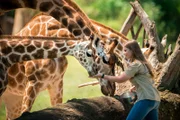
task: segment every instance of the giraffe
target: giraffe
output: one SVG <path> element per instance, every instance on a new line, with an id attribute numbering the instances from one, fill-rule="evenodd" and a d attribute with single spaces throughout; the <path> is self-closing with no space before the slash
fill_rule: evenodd
<path id="1" fill-rule="evenodd" d="M 92 51 L 92 55 L 93 55 L 95 59 L 94 60 L 98 62 L 97 58 L 98 59 L 100 59 L 105 62 L 106 55 L 102 46 L 100 42 L 100 40 L 102 40 L 101 36 L 98 34 L 97 29 L 93 26 L 88 18 L 74 2 L 70 0 L 45 0 L 47 1 L 41 0 L 31 0 L 30 2 L 27 0 L 13 0 L 15 1 L 9 0 L 3 0 L 1 1 L 0 2 L 0 14 L 2 14 L 7 11 L 14 9 L 21 8 L 30 8 L 38 10 L 42 12 L 44 12 L 50 15 L 59 21 L 73 34 L 77 35 L 82 33 L 88 36 L 92 39 L 90 44 L 89 47 Z M 102 83 L 101 86 L 101 90 L 104 94 L 108 95 L 112 95 L 115 91 L 115 87 L 114 82 L 105 81 L 104 79 L 100 79 L 98 80 Z M 111 68 L 115 65 L 111 65 L 111 67 L 107 69 L 103 69 L 105 73 L 112 74 Z M 6 87 L 7 81 L 5 84 L 2 80 L 0 81 L 4 84 L 3 85 L 1 89 L 0 95 L 2 94 Z M 104 67 L 106 68 L 107 63 L 103 63 Z M 90 37 L 91 34 L 94 37 Z M 111 71 L 111 72 L 107 72 L 107 71 Z"/>
<path id="2" fill-rule="evenodd" d="M 27 75 L 31 75 L 37 73 L 34 71 L 42 71 L 42 70 L 46 71 L 51 65 L 55 68 L 55 65 L 54 67 L 52 63 L 48 66 L 48 68 L 46 64 L 50 62 L 55 64 L 59 64 L 59 65 L 62 70 L 63 67 L 64 71 L 67 64 L 64 64 L 62 63 L 67 63 L 65 58 L 61 58 L 60 60 L 40 60 L 28 61 L 20 64 L 20 63 L 14 65 L 9 69 L 8 74 L 9 78 L 9 83 L 11 83 L 6 91 L 6 94 L 4 98 L 6 103 L 7 108 L 7 117 L 11 119 L 13 119 L 20 115 L 21 111 L 19 107 L 21 102 L 23 98 L 21 97 L 20 101 L 14 105 L 13 103 L 14 108 L 10 107 L 12 106 L 9 102 L 9 96 L 12 96 L 17 98 L 16 95 L 22 96 L 26 99 L 27 95 L 27 93 L 23 96 L 24 90 L 26 88 L 26 91 L 31 91 L 27 89 L 30 86 L 25 86 L 29 81 L 33 81 L 26 78 L 29 80 L 26 80 L 20 79 L 21 83 L 13 77 L 15 75 L 10 71 L 18 70 L 20 71 L 16 71 L 16 77 L 20 75 L 25 79 Z M 33 19 L 17 34 L 15 35 L 28 36 L 26 35 L 35 36 L 43 36 L 41 35 L 50 36 L 56 36 L 61 37 L 59 36 L 68 37 L 74 36 L 65 28 L 63 28 L 64 26 L 52 17 L 45 14 L 41 14 L 39 15 L 38 15 Z M 23 102 L 23 104 L 26 109 L 22 110 L 25 111 L 29 111 L 39 91 L 36 91 L 36 89 L 33 89 L 35 95 L 31 96 L 27 96 L 32 97 Z M 53 95 L 53 99 L 51 99 L 51 103 L 53 107 L 57 104 L 62 102 L 62 91 L 58 92 L 57 91 L 53 93 L 55 95 L 50 94 L 51 98 Z M 46 77 L 46 80 L 45 78 L 41 79 L 41 78 L 34 80 L 35 82 L 31 83 L 31 89 L 35 87 L 39 84 L 37 82 L 41 81 L 41 84 L 49 84 L 53 86 L 50 81 L 50 77 Z M 51 76 L 53 75 L 60 79 L 56 80 L 56 82 L 61 82 L 63 78 L 64 77 L 60 75 L 65 73 L 64 72 L 63 70 L 57 72 L 61 72 L 58 74 L 51 74 Z M 112 30 L 105 28 L 102 32 L 102 26 L 101 24 L 101 29 L 99 29 L 102 35 L 106 35 L 107 34 L 104 33 L 109 32 L 106 30 L 112 31 Z M 62 83 L 61 86 L 54 86 L 53 89 L 58 89 L 62 88 Z M 113 33 L 111 32 L 111 38 L 112 37 L 114 37 Z M 25 69 L 27 72 L 27 69 L 29 69 L 27 73 L 25 73 Z M 41 89 L 47 88 L 44 86 Z M 11 94 L 12 95 L 7 95 L 7 93 Z M 60 69 L 58 67 L 58 65 L 56 69 Z M 18 69 L 22 67 L 24 69 Z M 53 103 L 53 100 L 57 100 L 55 101 Z M 88 64 L 84 64 L 84 65 L 88 65 L 89 66 Z M 39 67 L 37 69 L 36 65 L 37 66 Z M 56 95 L 57 96 L 59 97 L 57 99 Z M 108 34 L 107 35 L 110 35 L 110 33 Z M 13 84 L 17 83 L 16 84 L 16 85 Z M 20 88 L 22 89 L 17 89 Z"/>
<path id="3" fill-rule="evenodd" d="M 52 17 L 46 14 L 41 13 L 33 18 L 17 35 L 26 36 L 26 35 L 35 36 L 40 36 L 44 35 L 45 36 L 72 37 L 73 35 L 59 22 Z M 16 74 L 16 76 L 20 74 L 25 78 L 29 74 L 33 75 L 31 74 L 35 73 L 34 70 L 37 71 L 39 67 L 41 71 L 42 70 L 46 70 L 48 68 L 43 66 L 45 64 L 50 62 L 56 64 L 60 64 L 53 69 L 60 69 L 62 70 L 58 70 L 59 74 L 53 75 L 57 77 L 55 78 L 59 78 L 61 79 L 56 79 L 56 82 L 60 82 L 61 86 L 54 86 L 51 82 L 45 80 L 38 79 L 35 81 L 41 81 L 41 84 L 45 84 L 49 83 L 54 88 L 52 89 L 57 89 L 61 88 L 61 90 L 57 92 L 52 93 L 57 95 L 51 99 L 51 101 L 54 100 L 58 100 L 54 102 L 51 102 L 52 106 L 54 106 L 62 102 L 62 91 L 62 87 L 63 76 L 60 75 L 61 73 L 64 74 L 67 65 L 67 61 L 65 57 L 61 57 L 60 60 L 52 60 L 48 59 L 44 60 L 36 60 L 32 61 L 24 62 L 26 64 L 19 64 L 19 63 L 11 67 L 9 72 L 12 68 L 12 72 L 15 69 L 19 70 Z M 7 110 L 8 118 L 13 119 L 20 115 L 21 111 L 19 107 L 21 104 L 23 98 L 22 98 L 24 91 L 26 83 L 27 85 L 27 80 L 22 80 L 21 84 L 15 77 L 13 80 L 13 75 L 9 75 L 11 76 L 11 83 L 15 83 L 18 85 L 12 86 L 14 85 L 10 85 L 11 90 L 8 91 L 9 94 L 12 94 L 10 95 L 6 95 L 4 93 L 3 97 L 5 96 L 6 106 L 8 106 Z M 99 23 L 93 20 L 91 20 L 102 36 L 106 36 L 110 39 L 118 39 L 122 43 L 126 42 L 122 39 L 129 40 L 126 37 L 110 28 Z M 20 97 L 17 98 L 21 100 L 17 103 L 12 104 L 14 105 L 9 104 L 10 100 L 10 96 L 14 98 L 16 97 L 16 93 L 17 94 L 22 97 L 18 98 Z M 32 104 L 33 104 L 33 100 L 35 99 L 37 95 L 40 90 L 38 91 L 34 91 L 35 95 L 31 98 L 30 98 L 32 103 L 28 105 L 28 109 L 26 110 L 30 110 Z M 30 67 L 31 71 L 25 74 L 24 73 L 24 68 L 27 69 Z M 18 86 L 23 86 L 24 89 L 19 89 L 17 88 L 22 88 Z M 33 83 L 33 87 L 35 87 L 37 83 Z M 35 64 L 33 64 L 34 69 L 31 69 L 32 67 L 32 62 Z M 45 89 L 47 87 L 42 87 L 41 90 Z M 23 69 L 18 69 L 22 67 L 23 65 Z M 50 92 L 50 96 L 55 96 L 53 95 L 52 95 Z M 41 62 L 43 61 L 49 61 L 47 62 Z M 8 75 L 12 73 L 8 72 Z M 22 104 L 26 106 L 26 103 Z M 49 66 L 53 65 L 54 64 L 50 64 Z M 29 64 L 27 66 L 27 63 L 31 63 Z M 7 88 L 6 93 L 7 93 L 8 89 Z M 36 67 L 34 66 L 38 66 L 38 68 Z M 60 94 L 58 95 L 55 93 Z"/>
<path id="4" fill-rule="evenodd" d="M 36 89 L 32 89 L 37 86 L 40 87 L 39 84 L 41 84 L 41 90 L 45 89 L 48 84 L 52 88 L 48 87 L 49 92 L 51 97 L 51 102 L 52 106 L 54 106 L 62 102 L 62 83 L 63 75 L 66 69 L 67 65 L 67 61 L 65 57 L 61 57 L 56 60 L 49 59 L 43 60 L 39 60 L 29 61 L 21 63 L 18 63 L 12 66 L 8 71 L 9 84 L 8 87 L 6 94 L 9 93 L 13 94 L 13 98 L 16 95 L 23 96 L 25 100 L 24 99 L 23 105 L 25 106 L 23 110 L 24 111 L 29 111 L 36 97 L 36 95 L 41 91 L 36 91 Z M 40 36 L 44 35 L 45 36 L 55 36 L 59 37 L 61 36 L 65 37 L 69 36 L 70 37 L 72 36 L 67 29 L 63 28 L 64 29 L 58 29 L 56 28 L 62 27 L 60 23 L 53 18 L 49 16 L 41 15 L 42 16 L 38 16 L 37 15 L 38 19 L 34 19 L 27 24 L 17 35 L 23 36 L 28 35 L 32 36 L 33 35 Z M 4 97 L 6 104 L 8 113 L 7 114 L 8 118 L 14 118 L 19 115 L 21 111 L 19 107 L 15 105 L 14 109 L 10 107 L 12 105 L 9 102 L 8 97 L 11 95 L 6 95 L 6 97 Z M 89 69 L 88 67 L 93 65 L 87 63 L 85 63 L 90 61 L 83 58 L 89 57 L 86 55 L 88 54 L 83 54 L 84 49 L 80 49 L 82 50 L 78 50 L 76 57 L 85 68 Z M 32 84 L 31 80 L 32 81 L 28 76 L 32 75 L 37 76 L 36 72 L 41 72 L 41 76 L 45 75 L 47 77 L 45 78 L 40 77 L 36 77 Z M 45 71 L 50 71 L 48 69 L 52 67 L 57 71 L 51 72 L 42 72 Z M 54 85 L 54 81 L 58 84 L 55 85 L 58 85 L 59 81 L 59 87 Z M 32 91 L 35 95 L 32 96 L 30 91 Z M 29 84 L 34 87 L 27 86 L 25 85 Z M 26 90 L 25 95 L 23 95 L 23 94 L 25 90 L 26 87 Z M 88 41 L 86 45 L 85 48 L 87 46 L 89 42 Z M 20 102 L 16 103 L 20 106 Z M 51 19 L 48 20 L 47 17 Z M 43 85 L 43 83 L 46 84 L 46 85 Z M 38 28 L 37 26 L 38 23 Z M 42 28 L 44 29 L 39 29 Z M 54 28 L 56 29 L 51 29 Z"/>

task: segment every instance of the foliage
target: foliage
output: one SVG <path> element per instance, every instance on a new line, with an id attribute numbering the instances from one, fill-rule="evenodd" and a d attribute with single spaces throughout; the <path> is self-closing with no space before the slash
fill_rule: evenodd
<path id="1" fill-rule="evenodd" d="M 180 1 L 178 0 L 139 0 L 143 8 L 147 13 L 148 14 L 150 19 L 154 21 L 155 21 L 157 29 L 158 34 L 160 39 L 166 34 L 168 34 L 168 41 L 171 43 L 175 41 L 176 41 L 177 37 L 180 32 L 179 25 L 180 27 L 180 21 L 179 23 L 180 17 Z M 79 5 L 81 9 L 83 9 L 86 14 L 91 18 L 104 24 L 111 27 L 112 28 L 119 31 L 128 15 L 131 8 L 131 5 L 128 3 L 133 1 L 131 0 L 82 0 L 75 0 L 75 2 Z"/>

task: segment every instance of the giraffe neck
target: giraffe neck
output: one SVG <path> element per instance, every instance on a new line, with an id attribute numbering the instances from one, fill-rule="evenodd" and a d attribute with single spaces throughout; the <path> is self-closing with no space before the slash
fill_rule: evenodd
<path id="1" fill-rule="evenodd" d="M 92 35 L 100 37 L 100 35 L 98 35 L 98 31 L 95 28 L 90 21 L 90 20 L 83 12 L 73 1 L 69 0 L 45 0 L 47 1 L 41 0 L 30 0 L 32 1 L 26 0 L 4 0 L 0 1 L 0 14 L 1 14 L 10 10 L 16 9 L 19 8 L 30 8 L 38 10 L 42 12 L 44 12 L 50 15 L 60 22 L 76 37 L 81 35 L 81 37 L 88 36 Z"/>
<path id="2" fill-rule="evenodd" d="M 60 57 L 66 55 L 71 55 L 75 57 L 79 57 L 78 56 L 76 52 L 81 49 L 84 44 L 90 43 L 88 42 L 84 42 L 80 43 L 80 41 L 74 38 L 54 38 L 52 41 L 52 37 L 39 37 L 17 36 L 1 36 L 0 38 L 1 58 L 3 64 L 4 62 L 6 66 L 9 67 L 16 63 L 20 62 L 25 61 L 36 59 L 55 58 Z"/>

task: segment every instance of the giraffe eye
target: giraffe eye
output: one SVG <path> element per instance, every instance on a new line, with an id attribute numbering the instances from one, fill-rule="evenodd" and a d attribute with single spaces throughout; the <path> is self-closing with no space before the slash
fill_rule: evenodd
<path id="1" fill-rule="evenodd" d="M 86 55 L 89 57 L 92 57 L 92 50 L 90 49 L 86 51 Z"/>
<path id="2" fill-rule="evenodd" d="M 109 64 L 109 58 L 107 56 L 103 56 L 102 59 L 105 64 Z"/>

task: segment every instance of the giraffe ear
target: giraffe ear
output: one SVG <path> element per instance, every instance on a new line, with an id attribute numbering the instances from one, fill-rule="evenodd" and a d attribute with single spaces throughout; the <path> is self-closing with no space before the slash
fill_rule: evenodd
<path id="1" fill-rule="evenodd" d="M 115 38 L 110 45 L 108 47 L 109 49 L 107 53 L 110 54 L 111 54 L 115 51 L 114 50 L 118 44 L 118 42 Z"/>

